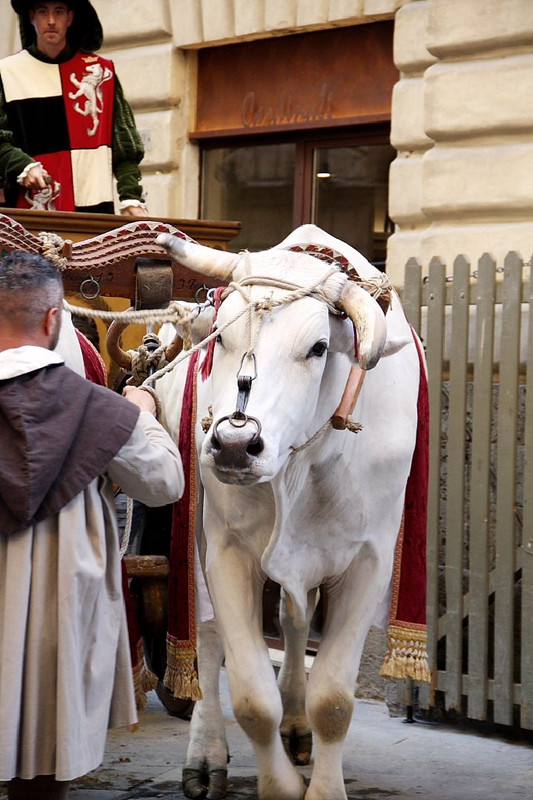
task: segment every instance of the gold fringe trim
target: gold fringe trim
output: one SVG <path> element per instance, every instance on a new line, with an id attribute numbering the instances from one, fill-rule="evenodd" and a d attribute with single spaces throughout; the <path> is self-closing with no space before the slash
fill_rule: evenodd
<path id="1" fill-rule="evenodd" d="M 425 682 L 429 682 L 431 678 L 427 653 L 427 633 L 425 629 L 401 628 L 391 624 L 388 629 L 388 651 L 380 671 L 382 677 L 394 679 L 411 679 Z"/>
<path id="2" fill-rule="evenodd" d="M 203 696 L 200 688 L 196 665 L 196 649 L 193 647 L 180 647 L 172 643 L 167 640 L 167 664 L 163 683 L 172 693 L 174 697 L 195 700 L 201 700 Z"/>
<path id="3" fill-rule="evenodd" d="M 137 646 L 137 664 L 133 669 L 133 677 L 136 706 L 138 712 L 144 712 L 147 705 L 147 692 L 153 690 L 157 687 L 159 680 L 157 676 L 148 668 L 145 658 L 143 643 L 140 641 Z"/>

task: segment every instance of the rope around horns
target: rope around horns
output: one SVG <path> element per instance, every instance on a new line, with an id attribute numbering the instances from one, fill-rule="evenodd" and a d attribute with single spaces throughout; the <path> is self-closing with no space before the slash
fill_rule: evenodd
<path id="1" fill-rule="evenodd" d="M 243 309 L 225 324 L 219 327 L 197 344 L 182 352 L 171 362 L 162 367 L 145 380 L 143 384 L 151 384 L 173 369 L 180 363 L 205 346 L 246 313 L 253 310 L 263 315 L 274 308 L 306 296 L 315 295 L 327 304 L 332 313 L 339 313 L 330 302 L 320 287 L 332 274 L 337 274 L 338 270 L 334 267 L 316 283 L 307 287 L 300 287 L 294 284 L 265 278 L 257 278 L 258 285 L 268 285 L 274 288 L 291 289 L 287 295 L 276 300 L 270 297 L 255 301 L 249 300 Z M 87 318 L 95 318 L 111 322 L 117 320 L 131 324 L 161 324 L 165 322 L 185 326 L 191 323 L 201 312 L 201 306 L 196 306 L 192 311 L 178 301 L 172 301 L 166 309 L 155 309 L 124 311 L 120 312 L 91 309 L 73 305 L 64 300 L 65 309 L 77 315 Z M 238 291 L 244 296 L 240 282 L 231 282 L 224 292 L 224 299 L 233 291 Z M 249 286 L 255 282 L 255 278 L 245 278 L 242 283 Z"/>
<path id="2" fill-rule="evenodd" d="M 238 291 L 246 301 L 248 299 L 244 287 L 256 284 L 291 290 L 288 294 L 276 300 L 272 297 L 264 298 L 258 301 L 248 301 L 242 310 L 226 323 L 218 327 L 200 342 L 178 354 L 176 358 L 159 369 L 144 380 L 142 386 L 152 386 L 155 382 L 197 351 L 203 348 L 246 313 L 254 310 L 262 316 L 275 308 L 306 296 L 316 295 L 327 305 L 331 312 L 337 314 L 341 313 L 331 302 L 320 287 L 334 274 L 338 273 L 338 267 L 332 267 L 329 272 L 315 284 L 307 287 L 301 287 L 287 282 L 277 281 L 265 277 L 245 278 L 239 282 L 231 282 L 223 294 L 224 299 L 233 291 Z M 121 320 L 133 323 L 148 324 L 156 322 L 171 322 L 175 324 L 188 325 L 201 313 L 201 306 L 197 306 L 192 311 L 177 301 L 170 303 L 167 309 L 155 310 L 112 312 L 95 310 L 74 306 L 64 300 L 64 305 L 67 310 L 85 317 L 97 317 L 104 320 Z M 318 431 L 305 443 L 292 449 L 293 453 L 306 449 L 322 435 L 331 423 L 331 416 Z M 363 427 L 349 416 L 346 429 L 357 434 Z"/>

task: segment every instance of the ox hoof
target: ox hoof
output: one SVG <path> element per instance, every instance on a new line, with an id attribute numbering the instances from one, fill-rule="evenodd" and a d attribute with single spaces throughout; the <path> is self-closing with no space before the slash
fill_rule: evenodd
<path id="1" fill-rule="evenodd" d="M 293 729 L 290 734 L 282 734 L 282 739 L 285 751 L 294 764 L 298 766 L 305 766 L 309 764 L 311 756 L 312 746 L 312 733 L 299 734 Z"/>
<path id="2" fill-rule="evenodd" d="M 206 798 L 206 800 L 221 800 L 226 797 L 227 789 L 227 770 L 223 769 L 215 769 L 211 770 L 203 769 L 195 769 L 185 768 L 182 772 L 182 780 L 183 790 L 186 797 L 195 800 L 199 798 Z"/>

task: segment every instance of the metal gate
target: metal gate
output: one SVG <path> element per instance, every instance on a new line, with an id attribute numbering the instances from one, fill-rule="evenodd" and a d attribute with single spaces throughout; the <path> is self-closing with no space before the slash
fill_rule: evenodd
<path id="1" fill-rule="evenodd" d="M 411 258 L 406 266 L 403 300 L 407 316 L 423 339 L 428 365 L 430 413 L 430 475 L 428 525 L 428 637 L 433 683 L 424 705 L 443 697 L 446 710 L 455 709 L 469 718 L 533 730 L 533 367 L 533 327 L 528 324 L 533 308 L 529 269 L 517 253 L 509 253 L 501 268 L 485 253 L 474 272 L 466 257 L 458 255 L 451 270 L 438 257 L 432 260 L 424 280 L 420 263 Z"/>

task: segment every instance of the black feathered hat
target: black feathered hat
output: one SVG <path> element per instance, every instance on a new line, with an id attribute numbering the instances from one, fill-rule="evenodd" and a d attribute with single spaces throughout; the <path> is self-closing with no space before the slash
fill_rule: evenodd
<path id="1" fill-rule="evenodd" d="M 78 50 L 87 53 L 93 52 L 100 49 L 103 43 L 103 30 L 96 12 L 89 0 L 64 0 L 74 13 L 74 20 L 68 30 L 67 37 L 69 44 Z M 11 0 L 12 9 L 19 15 L 19 23 L 20 35 L 23 48 L 26 49 L 36 42 L 36 32 L 30 21 L 29 12 L 36 4 L 38 0 Z"/>

